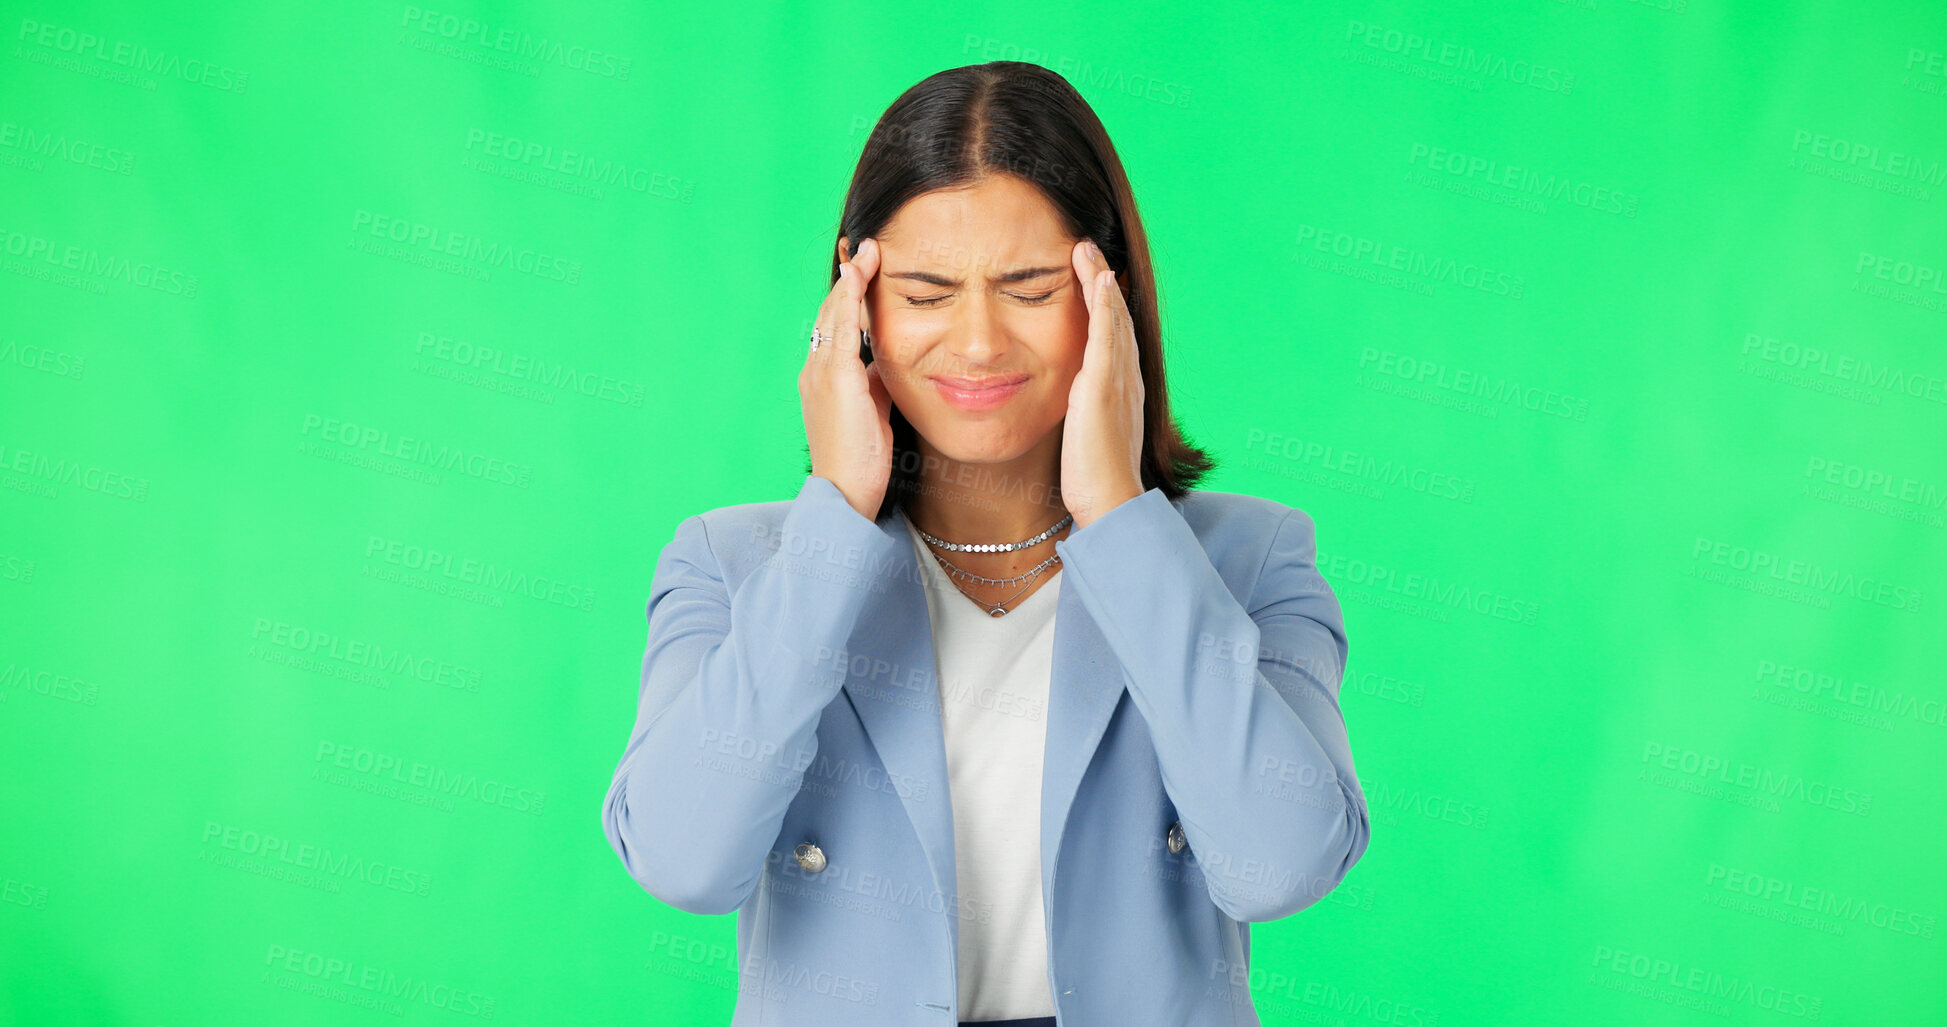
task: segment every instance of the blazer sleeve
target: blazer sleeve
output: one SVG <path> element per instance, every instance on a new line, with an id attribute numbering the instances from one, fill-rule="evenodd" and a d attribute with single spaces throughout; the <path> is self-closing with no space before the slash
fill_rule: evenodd
<path id="1" fill-rule="evenodd" d="M 650 895 L 687 912 L 718 915 L 738 909 L 754 891 L 788 809 L 817 750 L 816 723 L 844 683 L 842 654 L 872 588 L 878 588 L 894 541 L 875 523 L 856 512 L 831 480 L 812 475 L 789 506 L 775 538 L 709 539 L 702 516 L 686 518 L 658 559 L 647 607 L 648 634 L 634 726 L 604 799 L 605 836 L 629 873 Z M 712 546 L 762 546 L 775 550 L 730 596 Z"/>
<path id="2" fill-rule="evenodd" d="M 1165 787 L 1214 904 L 1239 921 L 1269 921 L 1301 911 L 1336 887 L 1369 845 L 1369 820 L 1337 698 L 1348 647 L 1339 602 L 1315 566 L 1314 524 L 1300 509 L 1287 512 L 1274 534 L 1247 603 L 1238 602 L 1186 521 L 1159 488 L 1151 488 L 1058 542 L 1068 587 L 1074 587 L 1126 671 L 1130 697 L 1150 728 Z"/>

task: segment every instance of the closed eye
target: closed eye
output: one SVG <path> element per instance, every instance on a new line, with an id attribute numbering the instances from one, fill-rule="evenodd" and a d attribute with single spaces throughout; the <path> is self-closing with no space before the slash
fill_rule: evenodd
<path id="1" fill-rule="evenodd" d="M 934 297 L 922 298 L 909 296 L 905 297 L 909 305 L 916 307 L 929 307 L 934 306 L 949 298 L 951 294 Z M 1034 296 L 1009 293 L 1004 294 L 1030 304 L 1038 304 L 1046 302 L 1059 290 L 1051 290 L 1048 292 Z"/>

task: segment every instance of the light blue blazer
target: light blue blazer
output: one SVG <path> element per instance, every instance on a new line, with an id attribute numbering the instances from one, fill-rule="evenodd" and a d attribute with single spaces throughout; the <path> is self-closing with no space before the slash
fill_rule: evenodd
<path id="1" fill-rule="evenodd" d="M 811 475 L 793 500 L 727 506 L 682 520 L 657 563 L 647 608 L 648 634 L 636 721 L 603 803 L 606 838 L 634 880 L 658 900 L 694 914 L 736 913 L 739 987 L 732 1027 L 955 1026 L 958 923 L 989 912 L 959 898 L 931 616 L 903 511 L 873 522 L 857 513 L 831 480 Z M 1369 819 L 1337 700 L 1347 648 L 1339 602 L 1316 568 L 1313 523 L 1304 512 L 1249 495 L 1193 490 L 1174 502 L 1154 488 L 1063 538 L 1038 835 L 1024 830 L 1019 843 L 1039 846 L 1051 988 L 1063 1027 L 1253 1025 L 1248 925 L 1302 911 L 1336 887 L 1369 845 Z"/>

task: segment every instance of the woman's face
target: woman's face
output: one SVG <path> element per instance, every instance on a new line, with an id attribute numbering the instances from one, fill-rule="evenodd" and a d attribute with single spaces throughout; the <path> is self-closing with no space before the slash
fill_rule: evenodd
<path id="1" fill-rule="evenodd" d="M 1053 206 L 1025 180 L 1005 174 L 991 176 L 972 187 L 926 193 L 907 202 L 875 237 L 881 252 L 879 267 L 868 289 L 866 315 L 876 361 L 891 398 L 923 439 L 947 458 L 964 462 L 1003 462 L 1022 456 L 1062 423 L 1071 383 L 1081 367 L 1089 316 L 1072 263 L 1077 238 L 1067 235 Z"/>

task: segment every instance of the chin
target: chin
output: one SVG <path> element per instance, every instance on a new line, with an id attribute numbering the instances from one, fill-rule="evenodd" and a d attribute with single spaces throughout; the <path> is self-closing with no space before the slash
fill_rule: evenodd
<path id="1" fill-rule="evenodd" d="M 1032 433 L 1010 422 L 976 421 L 963 411 L 948 408 L 930 418 L 926 426 L 915 425 L 915 429 L 946 458 L 963 463 L 997 463 L 1017 458 L 1032 448 Z"/>
<path id="2" fill-rule="evenodd" d="M 1016 458 L 1026 451 L 1026 447 L 1017 444 L 1011 439 L 994 439 L 980 436 L 970 437 L 949 432 L 944 438 L 932 438 L 936 449 L 949 459 L 964 463 L 1000 463 Z"/>

